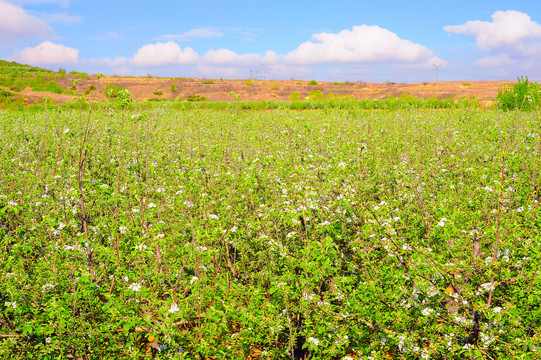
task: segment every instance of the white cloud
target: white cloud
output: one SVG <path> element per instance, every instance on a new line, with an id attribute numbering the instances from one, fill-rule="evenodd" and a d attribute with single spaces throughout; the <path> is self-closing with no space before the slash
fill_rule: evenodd
<path id="1" fill-rule="evenodd" d="M 262 59 L 261 55 L 257 54 L 238 54 L 228 49 L 219 49 L 217 50 L 210 50 L 202 57 L 202 61 L 207 64 L 221 65 L 228 64 L 234 64 L 232 65 L 242 66 L 258 64 L 260 63 Z"/>
<path id="2" fill-rule="evenodd" d="M 179 45 L 171 41 L 165 43 L 159 42 L 155 44 L 147 44 L 140 48 L 130 61 L 137 66 L 149 66 L 156 67 L 183 64 L 191 64 L 196 62 L 199 56 L 192 48 L 181 49 Z"/>
<path id="3" fill-rule="evenodd" d="M 312 41 L 305 42 L 284 57 L 287 62 L 301 64 L 342 63 L 373 62 L 401 62 L 412 63 L 416 62 L 429 63 L 435 61 L 443 62 L 434 56 L 430 50 L 423 46 L 400 38 L 394 33 L 378 26 L 361 25 L 355 26 L 350 30 L 343 30 L 337 34 L 324 32 L 312 35 Z"/>
<path id="4" fill-rule="evenodd" d="M 200 28 L 192 29 L 183 33 L 179 34 L 168 34 L 162 35 L 157 38 L 159 40 L 167 40 L 184 41 L 188 41 L 194 38 L 214 38 L 221 37 L 224 35 L 214 27 L 202 27 Z"/>
<path id="5" fill-rule="evenodd" d="M 482 21 L 469 21 L 461 25 L 444 26 L 444 31 L 451 33 L 469 35 L 475 37 L 478 48 L 485 51 L 504 50 L 510 50 L 520 55 L 531 55 L 539 52 L 539 47 L 541 44 L 541 25 L 531 19 L 529 15 L 521 12 L 509 10 L 510 11 L 497 11 L 492 16 L 492 22 Z"/>
<path id="6" fill-rule="evenodd" d="M 2 0 L 0 0 L 0 45 L 6 45 L 19 39 L 32 38 L 48 38 L 54 36 L 54 30 L 42 20 L 30 15 L 22 8 Z"/>
<path id="7" fill-rule="evenodd" d="M 130 62 L 129 61 L 126 57 L 117 56 L 112 59 L 108 57 L 100 59 L 96 59 L 92 58 L 88 60 L 89 63 L 93 65 L 102 65 L 110 67 L 121 67 L 126 65 Z"/>
<path id="8" fill-rule="evenodd" d="M 50 23 L 57 23 L 72 24 L 76 24 L 81 22 L 83 17 L 79 16 L 75 16 L 63 13 L 57 13 L 55 14 L 47 14 L 43 16 L 44 20 Z"/>
<path id="9" fill-rule="evenodd" d="M 78 63 L 79 50 L 62 45 L 53 43 L 49 41 L 45 41 L 35 47 L 28 47 L 20 51 L 15 52 L 10 59 L 21 63 L 40 66 L 53 65 L 72 65 Z"/>
<path id="10" fill-rule="evenodd" d="M 495 56 L 490 57 L 486 57 L 478 59 L 475 63 L 476 66 L 483 67 L 501 67 L 510 66 L 516 63 L 506 54 L 500 54 Z"/>
<path id="11" fill-rule="evenodd" d="M 99 36 L 89 38 L 92 40 L 99 41 L 112 41 L 119 40 L 123 39 L 123 37 L 120 33 L 116 32 L 108 32 L 104 34 Z"/>

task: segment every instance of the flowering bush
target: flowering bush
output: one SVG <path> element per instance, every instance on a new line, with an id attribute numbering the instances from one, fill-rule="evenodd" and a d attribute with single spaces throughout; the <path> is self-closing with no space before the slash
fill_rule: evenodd
<path id="1" fill-rule="evenodd" d="M 527 358 L 540 347 L 541 320 L 539 184 L 541 123 L 527 114 L 502 114 L 469 110 L 448 112 L 413 110 L 378 112 L 329 109 L 323 112 L 228 112 L 199 109 L 181 112 L 163 105 L 131 112 L 132 105 L 121 112 L 93 112 L 90 122 L 77 111 L 38 113 L 3 112 L 0 116 L 0 167 L 0 269 L 0 358 L 154 358 L 379 359 L 392 357 L 410 359 Z"/>

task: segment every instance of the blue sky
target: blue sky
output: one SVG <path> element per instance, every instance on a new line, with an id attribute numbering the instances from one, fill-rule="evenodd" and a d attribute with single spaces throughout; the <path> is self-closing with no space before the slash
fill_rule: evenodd
<path id="1" fill-rule="evenodd" d="M 0 58 L 53 69 L 64 68 L 92 73 L 210 78 L 311 79 L 334 81 L 378 81 L 415 82 L 442 80 L 514 80 L 519 76 L 528 76 L 532 80 L 541 80 L 541 6 L 535 1 L 516 0 L 512 1 L 388 1 L 304 0 L 176 1 L 156 0 L 152 2 L 81 0 L 0 0 Z"/>

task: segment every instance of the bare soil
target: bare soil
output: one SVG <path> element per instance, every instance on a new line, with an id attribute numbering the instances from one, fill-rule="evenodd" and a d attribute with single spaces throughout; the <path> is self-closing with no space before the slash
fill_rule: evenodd
<path id="1" fill-rule="evenodd" d="M 106 76 L 99 79 L 93 74 L 86 79 L 79 80 L 78 90 L 81 94 L 93 84 L 98 89 L 94 93 L 94 100 L 106 100 L 104 93 L 106 84 L 112 83 L 130 91 L 134 100 L 143 101 L 154 99 L 185 99 L 189 96 L 199 96 L 211 101 L 220 101 L 235 100 L 231 93 L 240 94 L 240 100 L 289 100 L 291 94 L 297 92 L 304 98 L 313 90 L 319 90 L 325 95 L 343 96 L 347 95 L 352 96 L 356 99 L 386 99 L 390 95 L 398 97 L 405 92 L 419 98 L 453 98 L 458 99 L 462 97 L 470 98 L 474 96 L 485 106 L 493 103 L 499 89 L 505 84 L 514 84 L 510 81 L 470 82 L 458 81 L 442 82 L 404 83 L 332 82 L 319 82 L 315 85 L 310 85 L 309 81 L 293 80 L 235 80 L 179 78 L 119 77 L 112 77 Z M 25 98 L 27 102 L 36 102 L 47 96 L 58 102 L 68 101 L 75 97 L 71 95 L 32 91 L 28 88 L 20 92 Z M 77 76 L 70 75 L 64 79 L 56 79 L 63 88 L 68 88 L 73 85 L 71 79 Z M 171 86 L 175 82 L 176 92 L 171 92 Z"/>

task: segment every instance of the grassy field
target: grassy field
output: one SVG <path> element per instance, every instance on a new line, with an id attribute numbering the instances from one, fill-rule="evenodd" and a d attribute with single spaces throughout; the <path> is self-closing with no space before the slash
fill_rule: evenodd
<path id="1" fill-rule="evenodd" d="M 410 109 L 371 111 L 353 107 L 309 110 L 275 109 L 243 112 L 234 102 L 225 109 L 183 108 L 167 103 L 124 110 L 111 104 L 84 111 L 53 106 L 47 109 L 0 111 L 0 357 L 16 359 L 110 359 L 154 357 L 161 359 L 535 359 L 541 332 L 539 180 L 541 169 L 539 113 L 483 111 L 472 109 Z"/>

